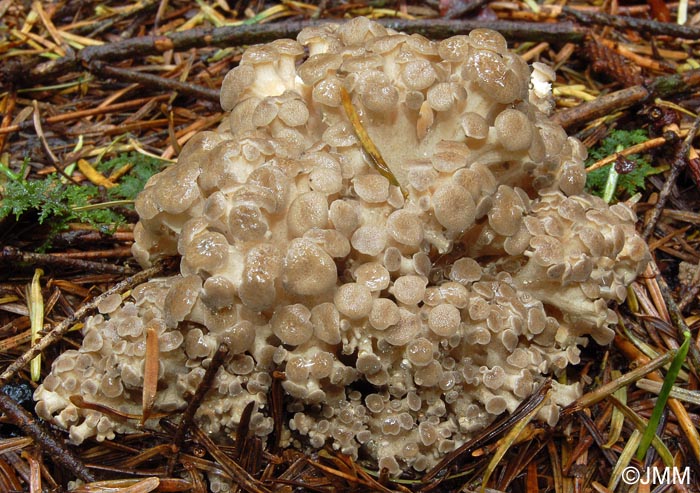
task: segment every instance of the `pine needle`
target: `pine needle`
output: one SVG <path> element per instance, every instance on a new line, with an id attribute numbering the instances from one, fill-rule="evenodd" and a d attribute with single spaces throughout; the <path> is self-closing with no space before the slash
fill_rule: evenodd
<path id="1" fill-rule="evenodd" d="M 637 430 L 642 430 L 649 429 L 649 423 L 630 408 L 611 395 L 609 398 L 612 403 L 623 413 L 626 418 L 630 420 Z M 655 433 L 656 429 L 654 426 L 651 441 L 650 442 L 654 447 L 662 460 L 667 467 L 672 467 L 674 462 L 673 457 L 669 450 L 659 437 Z"/>
<path id="2" fill-rule="evenodd" d="M 620 436 L 624 422 L 624 415 L 619 409 L 615 407 L 612 412 L 608 441 L 602 447 L 608 448 L 612 447 L 618 440 Z M 627 404 L 627 387 L 622 387 L 614 392 L 613 394 L 618 400 L 624 404 Z M 613 369 L 612 374 L 613 380 L 622 377 L 621 372 Z"/>
<path id="3" fill-rule="evenodd" d="M 495 470 L 501 460 L 509 449 L 515 442 L 520 434 L 525 430 L 527 426 L 537 414 L 540 410 L 549 400 L 549 391 L 543 400 L 521 420 L 516 423 L 515 425 L 502 440 L 502 444 L 495 452 L 484 473 L 480 489 L 480 493 L 486 492 L 486 486 L 491 475 Z"/>
<path id="4" fill-rule="evenodd" d="M 641 439 L 641 432 L 634 430 L 627 442 L 611 474 L 607 489 L 613 490 L 615 489 L 621 478 L 622 473 L 628 466 L 633 457 L 635 448 L 637 448 Z"/>
<path id="5" fill-rule="evenodd" d="M 157 388 L 159 369 L 159 339 L 156 327 L 151 325 L 147 328 L 146 339 L 146 353 L 144 367 L 144 379 L 142 397 L 142 413 L 141 424 L 143 425 L 148 419 L 153 409 L 157 394 Z"/>
<path id="6" fill-rule="evenodd" d="M 31 346 L 36 345 L 41 337 L 41 331 L 43 330 L 44 314 L 44 304 L 40 282 L 40 278 L 43 274 L 43 269 L 37 268 L 27 292 L 28 306 L 31 325 Z M 41 354 L 39 354 L 30 361 L 30 372 L 32 381 L 36 382 L 40 380 L 41 374 Z"/>
<path id="7" fill-rule="evenodd" d="M 656 431 L 665 407 L 669 397 L 670 392 L 688 353 L 690 342 L 690 332 L 685 332 L 683 343 L 676 353 L 665 379 L 647 426 L 644 432 L 636 455 L 638 460 L 643 460 L 650 445 L 656 435 Z"/>
<path id="8" fill-rule="evenodd" d="M 696 390 L 691 390 L 675 386 L 670 389 L 669 397 L 696 405 L 700 405 L 700 391 Z M 662 383 L 647 379 L 642 379 L 636 382 L 637 387 L 643 390 L 657 394 L 661 392 L 663 385 Z"/>
<path id="9" fill-rule="evenodd" d="M 94 168 L 89 162 L 83 159 L 79 159 L 77 163 L 80 170 L 88 179 L 92 183 L 98 186 L 102 186 L 105 188 L 112 188 L 117 185 L 111 181 Z"/>
<path id="10" fill-rule="evenodd" d="M 369 155 L 374 166 L 381 175 L 388 179 L 391 184 L 400 188 L 405 198 L 406 195 L 396 177 L 392 172 L 376 146 L 362 124 L 359 116 L 352 103 L 351 97 L 345 88 L 341 87 L 340 93 L 343 107 L 348 118 L 365 152 Z"/>

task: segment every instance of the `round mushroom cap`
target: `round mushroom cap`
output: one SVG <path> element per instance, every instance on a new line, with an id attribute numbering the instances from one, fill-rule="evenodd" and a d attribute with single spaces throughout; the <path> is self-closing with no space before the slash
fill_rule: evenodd
<path id="1" fill-rule="evenodd" d="M 407 275 L 399 277 L 395 280 L 391 291 L 397 300 L 402 303 L 408 305 L 416 305 L 422 300 L 425 292 L 427 281 L 424 277 L 416 275 Z"/>
<path id="2" fill-rule="evenodd" d="M 290 127 L 297 127 L 306 124 L 309 118 L 309 111 L 306 105 L 302 100 L 297 99 L 293 99 L 283 103 L 280 107 L 277 115 L 280 120 Z"/>
<path id="3" fill-rule="evenodd" d="M 251 322 L 243 320 L 228 328 L 218 335 L 218 339 L 220 343 L 224 343 L 228 347 L 231 354 L 241 354 L 251 349 L 255 341 L 256 332 L 255 328 Z"/>
<path id="4" fill-rule="evenodd" d="M 387 329 L 389 327 L 397 324 L 400 320 L 400 311 L 397 305 L 393 301 L 386 298 L 378 298 L 373 301 L 373 305 L 369 317 L 369 322 L 374 329 L 382 331 Z"/>
<path id="5" fill-rule="evenodd" d="M 524 210 L 524 206 L 521 195 L 512 188 L 504 185 L 500 185 L 494 197 L 492 206 L 488 213 L 489 224 L 497 234 L 508 236 L 514 235 L 519 231 Z"/>
<path id="6" fill-rule="evenodd" d="M 506 109 L 497 116 L 494 124 L 498 141 L 506 150 L 515 152 L 525 150 L 529 148 L 533 141 L 533 127 L 528 117 L 523 113 L 515 109 Z"/>
<path id="7" fill-rule="evenodd" d="M 418 59 L 409 62 L 404 65 L 401 74 L 402 80 L 408 89 L 416 91 L 421 91 L 428 88 L 434 83 L 438 76 L 432 65 L 428 60 L 422 59 Z"/>
<path id="8" fill-rule="evenodd" d="M 471 44 L 469 37 L 464 35 L 457 35 L 441 41 L 438 45 L 438 52 L 443 59 L 452 62 L 461 62 L 467 59 Z"/>
<path id="9" fill-rule="evenodd" d="M 349 319 L 354 320 L 363 318 L 369 315 L 373 305 L 373 299 L 371 291 L 366 285 L 358 283 L 346 283 L 339 287 L 336 291 L 334 298 L 334 302 L 339 312 Z"/>
<path id="10" fill-rule="evenodd" d="M 399 322 L 391 326 L 384 331 L 383 335 L 386 341 L 393 346 L 404 346 L 414 339 L 421 329 L 421 323 L 417 315 L 405 309 L 399 309 Z"/>
<path id="11" fill-rule="evenodd" d="M 466 112 L 461 117 L 461 125 L 466 137 L 477 140 L 482 140 L 488 137 L 489 127 L 488 123 L 482 115 L 474 112 Z"/>
<path id="12" fill-rule="evenodd" d="M 433 195 L 433 207 L 436 218 L 441 225 L 450 231 L 463 231 L 473 224 L 476 216 L 476 205 L 470 193 L 463 187 L 455 183 L 447 183 L 439 188 Z"/>
<path id="13" fill-rule="evenodd" d="M 277 307 L 270 321 L 273 333 L 285 344 L 297 346 L 306 342 L 311 338 L 314 333 L 314 327 L 311 321 L 311 313 L 305 305 L 299 304 Z"/>
<path id="14" fill-rule="evenodd" d="M 301 236 L 308 230 L 314 228 L 322 229 L 326 227 L 328 220 L 328 204 L 325 194 L 319 192 L 311 191 L 299 195 L 290 205 L 287 215 L 287 223 L 290 235 L 295 238 Z"/>
<path id="15" fill-rule="evenodd" d="M 113 293 L 100 301 L 97 305 L 98 312 L 101 314 L 107 314 L 112 312 L 116 310 L 121 304 L 122 300 L 121 295 L 117 293 Z"/>
<path id="16" fill-rule="evenodd" d="M 309 240 L 301 238 L 293 240 L 288 247 L 283 266 L 282 278 L 285 289 L 292 294 L 300 296 L 314 296 L 322 294 L 333 288 L 337 281 L 337 268 L 332 258 L 318 246 Z"/>
<path id="17" fill-rule="evenodd" d="M 365 77 L 362 84 L 361 95 L 361 100 L 365 108 L 371 112 L 378 113 L 395 112 L 399 99 L 399 92 L 389 80 L 382 74 L 377 77 Z"/>
<path id="18" fill-rule="evenodd" d="M 243 92 L 255 82 L 255 69 L 250 65 L 238 65 L 226 74 L 222 83 L 220 99 L 221 106 L 224 111 L 231 111 L 236 104 L 238 103 Z"/>
<path id="19" fill-rule="evenodd" d="M 169 290 L 165 300 L 165 306 L 164 306 L 166 326 L 171 328 L 176 327 L 178 323 L 184 320 L 191 311 L 200 294 L 202 283 L 200 276 L 191 276 L 179 277 Z"/>
<path id="20" fill-rule="evenodd" d="M 387 269 L 380 262 L 368 262 L 358 267 L 353 274 L 357 283 L 364 285 L 372 292 L 385 290 L 389 286 L 391 278 Z"/>
<path id="21" fill-rule="evenodd" d="M 461 315 L 459 309 L 450 304 L 442 304 L 432 308 L 429 314 L 428 324 L 432 332 L 441 337 L 450 337 L 457 333 L 461 322 Z"/>
<path id="22" fill-rule="evenodd" d="M 366 202 L 371 203 L 379 203 L 386 202 L 389 196 L 389 180 L 383 176 L 376 174 L 368 174 L 355 177 L 353 180 L 353 184 L 355 191 L 360 198 Z"/>
<path id="23" fill-rule="evenodd" d="M 406 357 L 414 366 L 424 366 L 432 362 L 434 358 L 433 352 L 434 350 L 432 342 L 425 338 L 419 338 L 407 344 L 406 351 Z"/>
<path id="24" fill-rule="evenodd" d="M 507 50 L 507 43 L 504 37 L 498 32 L 494 30 L 481 28 L 478 28 L 471 31 L 468 36 L 469 41 L 471 45 L 478 49 L 489 50 L 499 54 L 504 54 Z"/>
<path id="25" fill-rule="evenodd" d="M 384 250 L 387 240 L 387 234 L 385 229 L 378 226 L 370 225 L 366 225 L 356 229 L 351 238 L 351 244 L 354 249 L 360 253 L 372 256 L 376 256 Z"/>
<path id="26" fill-rule="evenodd" d="M 237 294 L 243 304 L 253 310 L 261 311 L 272 307 L 277 298 L 277 280 L 281 275 L 283 261 L 281 255 L 274 246 L 267 244 L 262 244 L 250 249 L 245 258 L 240 283 Z"/>
<path id="27" fill-rule="evenodd" d="M 387 219 L 387 230 L 389 234 L 396 242 L 409 246 L 416 247 L 422 242 L 424 235 L 423 225 L 421 219 L 415 214 L 402 209 L 392 212 Z"/>
<path id="28" fill-rule="evenodd" d="M 476 260 L 469 258 L 461 258 L 454 262 L 449 275 L 451 280 L 464 284 L 477 281 L 482 277 L 482 269 Z"/>
<path id="29" fill-rule="evenodd" d="M 332 258 L 345 258 L 350 252 L 351 248 L 348 239 L 338 231 L 333 229 L 317 229 L 315 228 L 308 231 L 304 234 L 304 237 L 313 241 L 326 251 Z"/>
<path id="30" fill-rule="evenodd" d="M 204 271 L 212 273 L 222 266 L 227 262 L 229 253 L 229 244 L 225 236 L 222 233 L 206 231 L 196 236 L 192 241 L 188 243 L 183 254 L 184 262 L 194 271 Z"/>
<path id="31" fill-rule="evenodd" d="M 341 342 L 340 329 L 340 315 L 334 303 L 327 302 L 314 306 L 311 310 L 311 321 L 314 327 L 314 335 L 320 340 L 328 344 L 334 345 Z"/>
<path id="32" fill-rule="evenodd" d="M 580 194 L 584 188 L 586 180 L 586 174 L 581 162 L 568 161 L 562 167 L 561 176 L 559 180 L 559 188 L 568 196 Z"/>
<path id="33" fill-rule="evenodd" d="M 205 303 L 213 309 L 217 310 L 226 307 L 231 306 L 235 301 L 235 288 L 232 282 L 227 278 L 223 276 L 211 276 L 204 282 L 202 292 L 202 298 Z"/>
<path id="34" fill-rule="evenodd" d="M 457 95 L 455 86 L 451 83 L 447 82 L 440 82 L 430 87 L 426 96 L 426 101 L 433 110 L 438 112 L 447 111 L 451 108 Z"/>

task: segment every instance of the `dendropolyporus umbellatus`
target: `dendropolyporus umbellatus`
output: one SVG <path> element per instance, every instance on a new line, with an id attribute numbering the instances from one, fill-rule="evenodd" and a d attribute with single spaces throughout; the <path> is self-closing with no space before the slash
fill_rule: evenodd
<path id="1" fill-rule="evenodd" d="M 222 84 L 221 103 L 228 115 L 217 131 L 201 132 L 188 142 L 175 165 L 152 178 L 135 203 L 140 216 L 133 253 L 143 266 L 162 256 L 180 255 L 180 275 L 140 285 L 125 303 L 107 303 L 84 326 L 82 348 L 63 353 L 35 394 L 38 415 L 68 429 L 73 443 L 135 430 L 138 423 L 74 405 L 71 395 L 132 414 L 140 414 L 146 331 L 153 327 L 160 338 L 160 369 L 155 411 L 182 410 L 219 344 L 225 342 L 231 351 L 195 419 L 206 432 L 223 435 L 236 429 L 245 406 L 255 402 L 249 430 L 262 438 L 273 432 L 269 398 L 273 371 L 284 372 L 285 414 L 282 445 L 310 449 L 328 444 L 348 455 L 368 457 L 394 475 L 407 468 L 424 471 L 502 414 L 513 411 L 545 377 L 579 362 L 579 349 L 590 335 L 599 345 L 611 342 L 616 315 L 607 304 L 624 300 L 627 286 L 647 263 L 647 248 L 634 229 L 635 215 L 623 204 L 610 205 L 583 192 L 585 148 L 549 119 L 551 71 L 538 63 L 533 72 L 497 32 L 480 29 L 439 42 L 394 32 L 362 17 L 343 24 L 304 29 L 296 41 L 284 39 L 249 48 Z M 559 409 L 580 394 L 580 385 L 555 385 L 551 400 L 538 417 L 555 424 Z"/>

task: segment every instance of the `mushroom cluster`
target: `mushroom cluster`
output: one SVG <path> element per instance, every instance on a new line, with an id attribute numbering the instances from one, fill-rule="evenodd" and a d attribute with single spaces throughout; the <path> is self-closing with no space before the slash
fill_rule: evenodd
<path id="1" fill-rule="evenodd" d="M 136 429 L 137 422 L 76 405 L 73 396 L 135 415 L 141 412 L 146 327 L 156 327 L 160 348 L 160 369 L 154 413 L 182 409 L 221 342 L 231 349 L 195 419 L 208 433 L 232 433 L 248 403 L 255 402 L 249 430 L 263 438 L 274 430 L 269 395 L 274 371 L 284 374 L 285 416 L 282 444 L 315 449 L 327 444 L 354 457 L 364 454 L 394 475 L 408 468 L 424 471 L 506 411 L 512 412 L 544 378 L 579 362 L 579 351 L 590 335 L 599 345 L 611 342 L 616 315 L 607 304 L 624 300 L 627 286 L 645 265 L 649 253 L 634 229 L 634 213 L 623 204 L 611 205 L 583 192 L 585 147 L 547 117 L 550 70 L 539 64 L 533 72 L 497 32 L 480 29 L 439 42 L 393 31 L 362 17 L 343 24 L 304 29 L 296 40 L 281 40 L 249 48 L 222 84 L 221 103 L 228 116 L 218 130 L 197 134 L 184 148 L 176 165 L 153 177 L 136 201 L 135 257 L 145 266 L 161 256 L 180 255 L 180 275 L 151 281 L 134 290 L 131 301 L 107 303 L 84 326 L 82 348 L 62 354 L 35 395 L 38 415 L 68 429 L 73 443 Z M 553 397 L 538 416 L 553 425 L 561 408 L 580 393 L 579 385 L 556 385 Z"/>

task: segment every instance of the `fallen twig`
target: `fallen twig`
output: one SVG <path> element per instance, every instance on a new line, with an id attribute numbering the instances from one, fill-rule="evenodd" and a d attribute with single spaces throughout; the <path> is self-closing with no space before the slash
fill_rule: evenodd
<path id="1" fill-rule="evenodd" d="M 58 324 L 36 344 L 16 359 L 0 376 L 0 387 L 6 384 L 14 375 L 31 361 L 36 356 L 51 345 L 61 339 L 64 334 L 71 328 L 73 324 L 95 309 L 99 303 L 109 296 L 116 293 L 121 293 L 159 274 L 165 270 L 165 263 L 159 263 L 154 266 L 146 269 L 122 281 L 100 295 L 81 306 L 73 315 L 66 318 Z"/>
<path id="2" fill-rule="evenodd" d="M 172 454 L 169 459 L 167 469 L 167 475 L 171 476 L 181 447 L 187 433 L 193 422 L 194 416 L 200 405 L 210 388 L 217 373 L 229 351 L 228 346 L 222 343 L 219 346 L 207 368 L 203 377 L 196 389 L 195 393 L 189 401 L 187 407 L 184 411 L 171 445 Z"/>
<path id="3" fill-rule="evenodd" d="M 130 274 L 134 271 L 129 267 L 81 259 L 79 258 L 72 258 L 66 254 L 61 255 L 51 254 L 29 253 L 21 251 L 13 247 L 5 246 L 0 253 L 0 263 L 15 263 L 19 262 L 50 267 L 57 267 L 71 269 L 77 269 L 83 272 L 95 272 L 125 274 Z"/>
<path id="4" fill-rule="evenodd" d="M 597 12 L 585 12 L 565 6 L 561 12 L 574 18 L 579 22 L 589 25 L 601 25 L 610 26 L 620 29 L 630 29 L 642 33 L 646 33 L 654 35 L 665 35 L 680 38 L 695 40 L 700 39 L 700 30 L 694 27 L 681 25 L 669 22 L 662 22 L 651 20 L 618 15 L 614 15 Z"/>
<path id="5" fill-rule="evenodd" d="M 30 64 L 8 63 L 0 70 L 0 82 L 15 84 L 19 83 L 34 84 L 85 67 L 97 61 L 114 61 L 159 54 L 169 50 L 181 50 L 204 47 L 228 47 L 267 42 L 276 39 L 294 37 L 305 27 L 329 24 L 325 21 L 290 22 L 252 25 L 227 26 L 209 29 L 195 29 L 156 36 L 143 36 L 98 46 L 89 46 L 72 54 L 39 64 L 35 58 Z M 408 33 L 418 33 L 433 39 L 440 39 L 467 32 L 476 28 L 491 28 L 499 31 L 507 38 L 513 40 L 533 40 L 557 43 L 582 41 L 584 33 L 572 23 L 522 23 L 506 21 L 451 20 L 433 19 L 417 22 L 395 19 L 386 19 L 379 22 L 390 28 Z"/>
<path id="6" fill-rule="evenodd" d="M 213 442 L 210 437 L 198 428 L 194 426 L 194 438 L 202 444 L 213 458 L 217 460 L 218 464 L 225 472 L 229 474 L 235 483 L 248 493 L 270 493 L 270 490 L 263 485 L 246 471 L 242 466 L 232 459 L 226 454 Z"/>
<path id="7" fill-rule="evenodd" d="M 444 470 L 460 457 L 481 446 L 487 441 L 499 436 L 507 429 L 511 427 L 517 422 L 525 417 L 545 399 L 551 387 L 551 380 L 547 379 L 541 384 L 537 390 L 510 415 L 494 424 L 455 450 L 448 454 L 441 460 L 421 478 L 423 483 L 428 484 L 436 478 L 438 474 Z"/>
<path id="8" fill-rule="evenodd" d="M 599 160 L 586 168 L 586 172 L 589 173 L 614 162 L 621 156 L 625 157 L 631 155 L 644 153 L 673 141 L 679 137 L 686 136 L 688 132 L 687 130 L 681 130 L 678 135 L 673 137 L 664 135 L 664 136 L 653 138 L 639 144 L 634 145 Z"/>
<path id="9" fill-rule="evenodd" d="M 162 77 L 151 74 L 138 72 L 109 66 L 103 62 L 97 61 L 90 64 L 88 67 L 91 72 L 99 75 L 112 77 L 124 81 L 135 82 L 158 89 L 168 89 L 189 96 L 216 102 L 220 101 L 219 91 L 198 85 Z"/>
<path id="10" fill-rule="evenodd" d="M 169 95 L 160 95 L 146 98 L 141 98 L 105 106 L 101 106 L 84 110 L 71 112 L 47 117 L 43 120 L 46 124 L 51 124 L 75 120 L 92 116 L 113 112 L 117 112 L 138 107 L 142 107 L 143 105 L 152 101 L 161 101 L 169 98 Z M 19 124 L 4 126 L 0 129 L 0 135 L 16 132 L 31 127 L 32 123 L 30 120 Z"/>
<path id="11" fill-rule="evenodd" d="M 693 124 L 676 155 L 673 161 L 670 172 L 659 194 L 659 198 L 643 231 L 642 236 L 645 240 L 649 239 L 661 215 L 663 209 L 667 201 L 679 175 L 686 166 L 688 161 L 688 155 L 693 141 L 700 127 L 700 115 L 695 120 Z"/>
<path id="12" fill-rule="evenodd" d="M 684 73 L 658 77 L 652 80 L 645 85 L 637 85 L 602 96 L 592 101 L 583 103 L 575 107 L 560 111 L 553 115 L 552 119 L 567 129 L 609 114 L 616 111 L 659 97 L 664 97 L 685 92 L 700 85 L 700 70 L 691 70 Z"/>
<path id="13" fill-rule="evenodd" d="M 649 98 L 649 91 L 644 87 L 637 85 L 602 96 L 594 100 L 554 113 L 551 119 L 566 129 L 567 129 L 609 114 L 613 112 L 633 105 L 644 101 Z"/>
<path id="14" fill-rule="evenodd" d="M 88 482 L 96 480 L 93 475 L 76 455 L 71 452 L 68 448 L 42 426 L 35 418 L 4 392 L 0 390 L 0 409 L 11 422 L 16 425 L 27 435 L 31 437 L 35 442 L 41 446 L 42 451 L 50 455 L 53 460 L 82 480 Z"/>

